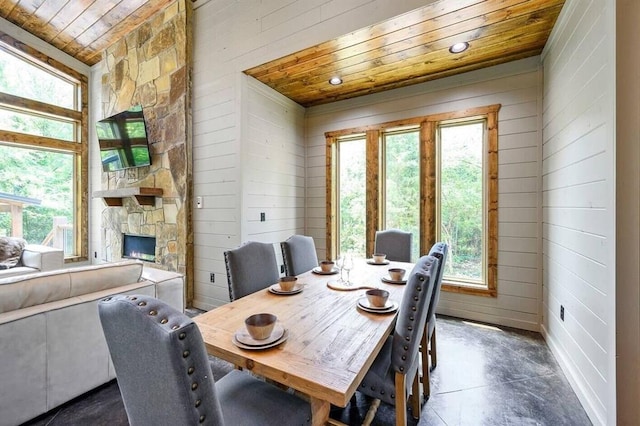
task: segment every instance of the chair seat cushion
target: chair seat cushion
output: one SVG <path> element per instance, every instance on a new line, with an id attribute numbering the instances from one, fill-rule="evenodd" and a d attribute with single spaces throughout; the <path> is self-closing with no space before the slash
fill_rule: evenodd
<path id="1" fill-rule="evenodd" d="M 311 424 L 311 415 L 310 406 L 307 402 L 272 385 L 256 378 L 247 373 L 237 370 L 233 370 L 215 383 L 215 387 L 226 424 L 231 425 L 245 425 L 249 426 L 260 425 L 266 426 L 271 425 L 275 426 L 288 425 L 306 425 Z"/>

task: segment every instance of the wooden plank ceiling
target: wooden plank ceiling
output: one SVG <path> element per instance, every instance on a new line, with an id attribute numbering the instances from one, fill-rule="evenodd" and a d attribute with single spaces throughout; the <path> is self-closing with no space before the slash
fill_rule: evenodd
<path id="1" fill-rule="evenodd" d="M 244 71 L 303 106 L 312 106 L 410 85 L 540 54 L 565 0 L 441 0 L 429 2 L 421 8 Z M 168 5 L 174 0 L 0 0 L 0 16 L 15 24 L 88 65 L 100 62 L 102 51 Z M 454 55 L 448 50 L 451 45 L 460 41 L 469 42 L 469 50 Z M 327 82 L 336 75 L 343 79 L 342 85 L 332 86 Z"/>
<path id="2" fill-rule="evenodd" d="M 255 78 L 303 106 L 312 106 L 402 87 L 540 54 L 556 21 L 565 0 L 440 0 L 405 14 L 249 69 L 244 72 Z M 452 54 L 448 48 L 458 42 L 469 42 L 469 47 L 464 53 Z M 327 82 L 334 76 L 340 77 L 344 83 L 335 87 Z"/>
<path id="3" fill-rule="evenodd" d="M 0 16 L 84 63 L 92 66 L 101 60 L 102 51 L 123 37 L 139 25 L 175 0 L 0 0 Z"/>

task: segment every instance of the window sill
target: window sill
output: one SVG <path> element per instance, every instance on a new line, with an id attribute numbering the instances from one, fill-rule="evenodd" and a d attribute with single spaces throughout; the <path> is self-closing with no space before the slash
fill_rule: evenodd
<path id="1" fill-rule="evenodd" d="M 443 282 L 441 290 L 447 292 L 463 294 L 479 296 L 488 297 L 497 297 L 497 289 L 490 289 L 485 286 L 456 284 L 452 283 L 447 283 Z"/>

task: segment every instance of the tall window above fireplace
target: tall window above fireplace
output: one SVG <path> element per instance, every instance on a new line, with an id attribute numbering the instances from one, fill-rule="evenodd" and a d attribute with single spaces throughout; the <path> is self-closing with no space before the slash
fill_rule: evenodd
<path id="1" fill-rule="evenodd" d="M 128 234 L 123 234 L 123 252 L 122 257 L 127 258 L 138 259 L 146 261 L 155 262 L 155 254 L 156 238 L 151 236 L 147 236 Z"/>

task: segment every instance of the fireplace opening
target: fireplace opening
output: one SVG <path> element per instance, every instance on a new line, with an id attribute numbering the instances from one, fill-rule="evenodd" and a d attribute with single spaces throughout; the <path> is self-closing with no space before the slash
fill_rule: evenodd
<path id="1" fill-rule="evenodd" d="M 139 259 L 144 261 L 155 262 L 155 253 L 156 237 L 128 234 L 123 234 L 123 258 Z"/>

